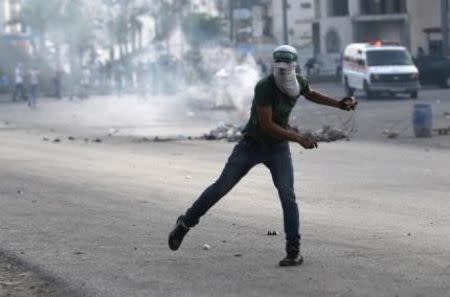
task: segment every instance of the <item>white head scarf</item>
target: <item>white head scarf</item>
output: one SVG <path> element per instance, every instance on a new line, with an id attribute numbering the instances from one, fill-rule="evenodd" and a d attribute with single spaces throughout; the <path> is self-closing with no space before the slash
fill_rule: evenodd
<path id="1" fill-rule="evenodd" d="M 285 53 L 292 54 L 296 59 L 297 55 L 297 51 L 293 47 L 286 45 L 278 46 L 274 51 L 273 72 L 275 80 L 277 86 L 282 92 L 290 97 L 298 97 L 300 92 L 300 86 L 297 79 L 295 70 L 297 65 L 296 61 L 277 61 L 276 57 L 280 52 L 282 56 Z"/>
<path id="2" fill-rule="evenodd" d="M 300 91 L 300 87 L 296 75 L 295 71 L 297 64 L 295 63 L 277 62 L 273 62 L 273 72 L 275 79 L 276 84 L 279 89 L 284 93 L 290 97 L 298 97 Z"/>

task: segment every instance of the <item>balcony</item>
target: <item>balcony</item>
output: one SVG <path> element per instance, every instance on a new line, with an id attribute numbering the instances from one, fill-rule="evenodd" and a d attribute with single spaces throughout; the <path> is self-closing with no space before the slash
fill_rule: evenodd
<path id="1" fill-rule="evenodd" d="M 367 15 L 368 14 L 352 16 L 352 20 L 355 22 L 374 22 L 395 21 L 405 21 L 409 18 L 407 13 L 393 13 L 391 14 L 377 14 Z"/>
<path id="2" fill-rule="evenodd" d="M 360 8 L 360 15 L 355 17 L 358 21 L 376 21 L 391 20 L 389 21 L 403 20 L 407 18 L 407 11 L 406 0 L 360 0 L 359 6 Z"/>

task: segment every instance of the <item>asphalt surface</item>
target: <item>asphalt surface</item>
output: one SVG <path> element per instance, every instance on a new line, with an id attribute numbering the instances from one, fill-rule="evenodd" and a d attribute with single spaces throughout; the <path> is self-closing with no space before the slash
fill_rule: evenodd
<path id="1" fill-rule="evenodd" d="M 254 168 L 234 190 L 212 209 L 188 235 L 180 250 L 172 253 L 167 246 L 167 236 L 176 219 L 219 174 L 233 146 L 226 142 L 184 141 L 166 142 L 135 142 L 134 138 L 105 136 L 113 125 L 108 114 L 93 126 L 89 116 L 74 124 L 69 109 L 59 119 L 55 112 L 63 110 L 60 103 L 44 101 L 37 110 L 29 111 L 26 107 L 4 103 L 1 108 L 0 145 L 0 249 L 26 263 L 32 273 L 50 275 L 68 287 L 65 296 L 256 296 L 450 296 L 450 220 L 448 135 L 418 140 L 406 130 L 398 139 L 387 139 L 379 133 L 396 109 L 398 120 L 411 118 L 411 101 L 403 98 L 368 101 L 361 99 L 361 111 L 354 116 L 359 128 L 351 142 L 319 143 L 319 150 L 305 151 L 291 144 L 295 170 L 297 198 L 301 208 L 303 266 L 292 268 L 278 268 L 277 263 L 284 255 L 281 208 L 268 171 L 263 167 Z M 306 104 L 297 110 L 293 120 L 315 128 L 349 114 L 325 114 L 314 106 Z M 230 119 L 218 112 L 212 116 L 199 119 L 188 111 L 178 122 L 189 119 L 180 130 L 179 124 L 168 127 L 167 133 L 195 133 L 212 125 L 214 121 Z M 442 114 L 449 105 L 445 90 L 424 91 L 420 99 L 440 106 Z M 76 103 L 76 118 L 85 113 L 84 106 L 99 103 Z M 167 127 L 166 116 L 160 112 L 158 125 Z M 140 131 L 158 131 L 152 121 Z M 322 85 L 321 89 L 339 92 L 335 85 Z M 104 135 L 98 143 L 83 138 Z M 279 231 L 279 236 L 267 236 L 267 230 Z M 118 131 L 124 129 L 123 119 L 119 119 Z M 205 243 L 212 247 L 205 251 Z M 126 125 L 134 126 L 131 119 Z"/>

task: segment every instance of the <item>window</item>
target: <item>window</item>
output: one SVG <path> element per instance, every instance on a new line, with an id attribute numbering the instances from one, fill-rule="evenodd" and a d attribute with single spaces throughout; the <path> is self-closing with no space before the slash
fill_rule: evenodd
<path id="1" fill-rule="evenodd" d="M 348 4 L 348 0 L 328 0 L 328 15 L 332 17 L 335 16 L 347 16 L 349 13 Z"/>
<path id="2" fill-rule="evenodd" d="M 303 2 L 300 4 L 300 8 L 303 9 L 310 9 L 312 8 L 312 4 L 308 2 Z"/>
<path id="3" fill-rule="evenodd" d="M 327 53 L 339 53 L 341 49 L 341 41 L 338 32 L 333 28 L 332 28 L 326 33 L 325 40 L 326 49 Z"/>
<path id="4" fill-rule="evenodd" d="M 393 14 L 406 13 L 407 9 L 406 8 L 406 0 L 360 0 L 361 13 L 364 15 L 379 14 Z"/>
<path id="5" fill-rule="evenodd" d="M 401 50 L 376 50 L 374 51 L 367 51 L 367 57 L 368 65 L 372 66 L 395 65 L 411 65 L 413 64 L 411 56 L 405 51 Z"/>

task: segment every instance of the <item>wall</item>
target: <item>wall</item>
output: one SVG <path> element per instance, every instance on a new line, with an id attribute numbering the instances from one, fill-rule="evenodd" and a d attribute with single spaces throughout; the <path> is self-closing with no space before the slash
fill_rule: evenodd
<path id="1" fill-rule="evenodd" d="M 289 43 L 301 47 L 312 44 L 312 28 L 311 23 L 314 18 L 315 11 L 314 2 L 313 0 L 288 0 L 289 7 L 287 15 L 288 21 L 288 32 L 292 31 L 293 34 L 289 34 Z M 278 43 L 282 43 L 284 38 L 282 1 L 278 0 L 273 0 L 271 6 L 273 21 L 273 33 Z M 312 8 L 305 9 L 301 7 L 301 3 L 309 3 Z"/>
<path id="2" fill-rule="evenodd" d="M 7 7 L 6 8 L 7 4 L 6 2 L 9 0 L 0 0 L 0 34 L 4 33 L 5 31 L 5 23 L 7 19 L 6 11 Z"/>
<path id="3" fill-rule="evenodd" d="M 378 21 L 374 22 L 359 22 L 357 26 L 359 35 L 355 41 L 358 42 L 368 42 L 378 40 L 397 42 L 401 43 L 402 45 L 406 45 L 408 41 L 406 40 L 407 36 L 406 37 L 404 33 L 405 27 L 405 23 L 402 21 L 385 21 L 383 22 Z"/>
<path id="4" fill-rule="evenodd" d="M 423 31 L 424 28 L 435 27 L 441 27 L 441 17 L 440 0 L 427 1 L 419 0 L 407 0 L 408 12 L 410 16 L 411 48 L 412 54 L 415 56 L 417 53 L 417 48 L 421 45 L 425 50 L 428 54 L 428 45 L 426 39 L 426 35 Z M 435 39 L 441 39 L 441 34 L 433 35 Z"/>
<path id="5" fill-rule="evenodd" d="M 5 12 L 6 0 L 0 0 L 0 24 L 3 24 L 5 23 Z M 4 26 L 2 25 L 0 28 L 0 34 L 4 33 Z"/>
<path id="6" fill-rule="evenodd" d="M 321 53 L 326 53 L 326 42 L 325 38 L 328 30 L 333 29 L 337 31 L 341 42 L 341 52 L 347 44 L 352 43 L 353 39 L 353 27 L 351 19 L 347 17 L 335 17 L 333 18 L 324 19 L 321 23 L 320 34 L 321 32 Z"/>

